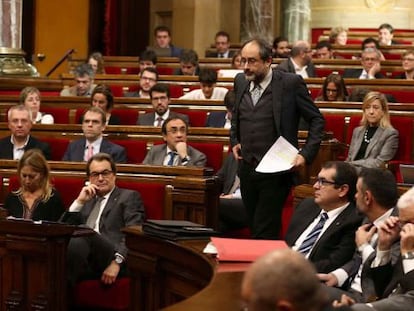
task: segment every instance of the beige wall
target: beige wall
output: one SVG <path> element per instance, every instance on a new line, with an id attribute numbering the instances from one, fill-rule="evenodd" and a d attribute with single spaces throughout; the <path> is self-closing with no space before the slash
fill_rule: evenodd
<path id="1" fill-rule="evenodd" d="M 86 58 L 88 49 L 88 25 L 89 1 L 83 0 L 61 0 L 57 1 L 43 0 L 36 0 L 36 13 L 35 50 L 34 54 L 43 53 L 46 57 L 43 62 L 36 61 L 34 64 L 42 76 L 46 74 L 65 53 L 69 49 L 74 48 L 76 52 L 73 57 L 80 58 Z M 68 71 L 67 62 L 64 62 L 54 73 L 51 77 L 57 77 L 60 73 Z"/>
<path id="2" fill-rule="evenodd" d="M 311 0 L 312 18 L 311 27 L 332 27 L 336 26 L 355 27 L 362 27 L 377 28 L 381 23 L 388 22 L 396 28 L 414 28 L 414 1 L 410 0 L 367 0 L 363 1 L 359 0 Z"/>

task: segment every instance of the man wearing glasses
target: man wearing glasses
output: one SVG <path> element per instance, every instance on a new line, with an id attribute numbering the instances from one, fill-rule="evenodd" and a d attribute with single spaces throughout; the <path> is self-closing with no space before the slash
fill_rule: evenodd
<path id="1" fill-rule="evenodd" d="M 369 79 L 385 78 L 385 76 L 380 72 L 381 68 L 380 60 L 381 58 L 381 54 L 379 50 L 372 48 L 367 48 L 363 50 L 361 57 L 361 61 L 362 69 L 346 68 L 343 74 L 343 78 Z"/>
<path id="2" fill-rule="evenodd" d="M 140 72 L 139 89 L 138 91 L 132 92 L 126 92 L 124 96 L 129 97 L 150 98 L 150 89 L 157 83 L 158 77 L 158 73 L 156 68 L 152 67 L 146 67 Z"/>
<path id="3" fill-rule="evenodd" d="M 348 163 L 338 161 L 325 163 L 318 175 L 318 179 L 313 186 L 314 190 L 314 198 L 305 199 L 297 207 L 292 217 L 285 239 L 287 243 L 293 249 L 301 253 L 314 264 L 317 271 L 321 273 L 326 273 L 338 268 L 351 259 L 355 250 L 355 232 L 362 222 L 362 217 L 358 215 L 354 201 L 356 189 L 357 176 L 356 169 Z"/>
<path id="4" fill-rule="evenodd" d="M 241 61 L 244 71 L 236 76 L 234 86 L 236 98 L 231 125 L 230 137 L 233 154 L 239 162 L 239 173 L 242 199 L 247 211 L 252 237 L 258 239 L 278 239 L 281 226 L 281 219 L 282 209 L 294 180 L 294 170 L 311 162 L 317 154 L 322 139 L 324 124 L 324 120 L 318 108 L 314 105 L 303 79 L 298 75 L 271 69 L 272 57 L 272 48 L 266 41 L 259 39 L 253 39 L 243 44 L 241 51 Z M 280 135 L 298 148 L 298 129 L 300 117 L 309 123 L 308 139 L 293 162 L 293 170 L 276 173 L 261 173 L 254 171 L 263 157 Z"/>
<path id="5" fill-rule="evenodd" d="M 77 198 L 70 207 L 69 211 L 77 214 L 81 223 L 93 229 L 96 233 L 87 236 L 71 238 L 68 247 L 68 278 L 72 286 L 81 278 L 96 278 L 108 285 L 114 283 L 117 277 L 125 273 L 125 262 L 127 254 L 122 228 L 134 225 L 138 225 L 143 222 L 145 213 L 140 194 L 136 191 L 116 187 L 116 165 L 110 155 L 103 153 L 98 153 L 88 160 L 86 167 L 86 172 L 89 179 L 89 184 L 83 187 Z"/>
<path id="6" fill-rule="evenodd" d="M 154 145 L 147 154 L 142 164 L 173 166 L 195 166 L 204 167 L 206 163 L 206 157 L 204 154 L 192 147 L 187 145 L 187 135 L 188 125 L 186 121 L 178 117 L 169 117 L 163 124 L 161 129 L 163 138 L 166 144 Z"/>
<path id="7" fill-rule="evenodd" d="M 174 112 L 169 109 L 170 99 L 170 91 L 168 85 L 159 83 L 155 85 L 150 89 L 149 93 L 154 111 L 152 112 L 148 112 L 144 114 L 140 114 L 137 121 L 137 125 L 152 126 L 156 126 L 161 127 L 166 119 L 170 117 L 178 117 L 184 119 L 189 124 L 189 119 L 187 115 L 182 114 Z"/>

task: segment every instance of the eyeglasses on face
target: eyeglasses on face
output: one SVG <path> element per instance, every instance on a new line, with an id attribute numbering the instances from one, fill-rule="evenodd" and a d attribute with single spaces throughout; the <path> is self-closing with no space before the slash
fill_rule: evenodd
<path id="1" fill-rule="evenodd" d="M 338 184 L 334 181 L 329 181 L 324 178 L 319 178 L 321 177 L 317 178 L 317 179 L 315 183 L 319 185 L 317 186 L 337 185 Z"/>
<path id="2" fill-rule="evenodd" d="M 253 65 L 260 60 L 256 59 L 257 58 L 241 58 L 240 63 L 242 64 L 240 65 L 245 65 L 247 63 L 249 65 Z"/>
<path id="3" fill-rule="evenodd" d="M 187 130 L 186 127 L 182 127 L 178 128 L 176 127 L 172 127 L 172 128 L 167 130 L 168 133 L 175 134 L 179 133 L 182 134 L 186 134 Z"/>
<path id="4" fill-rule="evenodd" d="M 92 178 L 96 179 L 97 178 L 101 175 L 104 178 L 108 178 L 112 173 L 113 175 L 113 171 L 111 170 L 104 170 L 100 172 L 91 172 L 89 176 Z"/>

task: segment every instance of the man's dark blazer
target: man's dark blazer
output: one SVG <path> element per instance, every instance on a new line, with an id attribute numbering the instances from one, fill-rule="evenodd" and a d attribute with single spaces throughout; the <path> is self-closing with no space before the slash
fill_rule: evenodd
<path id="1" fill-rule="evenodd" d="M 226 118 L 227 112 L 221 111 L 217 111 L 213 112 L 210 112 L 207 118 L 206 123 L 206 127 L 212 127 L 219 128 L 223 128 L 226 122 Z"/>
<path id="2" fill-rule="evenodd" d="M 206 52 L 205 57 L 212 58 L 219 58 L 219 53 L 216 51 L 209 51 L 211 52 Z M 229 50 L 228 57 L 228 58 L 232 58 L 234 56 L 235 52 L 234 50 Z"/>
<path id="3" fill-rule="evenodd" d="M 155 116 L 155 112 L 147 112 L 149 113 L 141 114 L 140 114 L 137 121 L 137 125 L 149 126 L 153 126 L 154 124 Z M 189 119 L 188 115 L 183 114 L 174 112 L 170 110 L 169 117 L 178 117 L 184 120 L 189 124 Z"/>
<path id="4" fill-rule="evenodd" d="M 274 123 L 277 133 L 282 136 L 294 146 L 298 148 L 298 123 L 301 116 L 309 125 L 308 137 L 306 143 L 302 148 L 300 153 L 305 159 L 307 163 L 311 163 L 317 154 L 323 136 L 324 124 L 324 119 L 319 110 L 312 101 L 305 83 L 302 77 L 298 75 L 274 69 L 271 84 Z M 249 91 L 249 81 L 246 80 L 244 73 L 241 73 L 236 76 L 234 86 L 236 97 L 235 107 L 232 119 L 232 125 L 230 133 L 231 146 L 234 146 L 240 142 L 240 130 L 239 109 L 244 93 Z"/>
<path id="5" fill-rule="evenodd" d="M 352 78 L 359 79 L 363 71 L 363 69 L 358 69 L 346 68 L 343 73 L 342 77 L 345 78 Z M 378 72 L 375 76 L 376 80 L 377 79 L 387 78 L 380 72 Z"/>
<path id="6" fill-rule="evenodd" d="M 41 151 L 47 160 L 51 160 L 51 152 L 49 144 L 42 142 L 38 140 L 32 136 L 30 136 L 28 142 L 25 147 L 24 150 L 26 151 L 30 149 L 37 149 L 41 150 Z M 8 136 L 0 140 L 0 158 L 3 159 L 13 159 L 13 145 L 11 142 L 11 136 Z"/>
<path id="7" fill-rule="evenodd" d="M 274 69 L 297 74 L 296 73 L 295 68 L 291 58 L 286 58 L 288 59 L 285 59 Z M 315 67 L 312 61 L 307 66 L 306 71 L 309 77 L 316 77 Z"/>
<path id="8" fill-rule="evenodd" d="M 335 220 L 326 230 L 318 240 L 309 255 L 309 260 L 315 265 L 316 269 L 319 273 L 328 273 L 340 267 L 352 258 L 355 250 L 355 232 L 361 224 L 363 218 L 357 212 L 356 205 L 352 202 L 339 214 Z M 301 202 L 297 207 L 291 219 L 285 238 L 288 245 L 292 247 L 299 237 L 308 227 L 312 222 L 320 213 L 321 209 L 315 202 L 312 197 Z"/>
<path id="9" fill-rule="evenodd" d="M 158 165 L 162 166 L 165 158 L 167 154 L 167 144 L 162 144 L 160 145 L 154 145 L 149 151 L 144 159 L 143 164 L 154 165 Z M 204 167 L 206 164 L 206 156 L 202 153 L 191 146 L 187 146 L 187 153 L 190 158 L 186 166 L 195 166 Z M 182 161 L 180 157 L 179 162 Z"/>
<path id="10" fill-rule="evenodd" d="M 115 251 L 119 253 L 126 258 L 127 253 L 127 249 L 125 245 L 124 233 L 122 232 L 122 228 L 134 225 L 142 224 L 145 217 L 144 207 L 140 195 L 137 191 L 115 187 L 115 188 L 108 199 L 100 217 L 99 224 L 99 231 L 101 236 L 109 241 L 114 245 Z M 86 223 L 87 220 L 95 204 L 95 200 L 90 200 L 84 205 L 79 213 L 82 223 Z"/>
<path id="11" fill-rule="evenodd" d="M 86 138 L 81 138 L 70 143 L 63 157 L 62 161 L 76 161 L 80 162 L 84 161 L 84 156 L 86 145 Z M 113 160 L 117 163 L 127 163 L 127 158 L 125 148 L 109 141 L 103 138 L 100 149 L 100 152 L 106 153 L 112 156 Z"/>

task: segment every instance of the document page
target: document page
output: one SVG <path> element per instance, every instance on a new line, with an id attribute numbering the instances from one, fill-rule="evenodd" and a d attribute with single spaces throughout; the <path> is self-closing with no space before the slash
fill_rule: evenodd
<path id="1" fill-rule="evenodd" d="M 266 173 L 273 173 L 280 172 L 288 170 L 292 168 L 294 159 L 298 153 L 298 149 L 297 149 L 284 138 L 285 137 L 280 136 L 267 152 L 264 156 L 259 164 L 256 169 L 257 172 Z"/>

